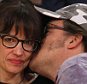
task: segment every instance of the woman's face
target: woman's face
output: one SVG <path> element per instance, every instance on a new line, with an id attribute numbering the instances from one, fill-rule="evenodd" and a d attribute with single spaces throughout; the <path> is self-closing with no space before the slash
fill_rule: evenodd
<path id="1" fill-rule="evenodd" d="M 14 74 L 15 72 L 15 74 L 21 72 L 28 64 L 30 59 L 31 53 L 32 52 L 28 52 L 23 49 L 22 46 L 21 42 L 19 42 L 17 46 L 14 48 L 8 48 L 2 45 L 2 40 L 0 37 L 0 73 L 2 73 L 6 72 Z M 18 39 L 25 40 L 25 38 L 23 30 L 23 26 L 20 27 L 22 27 L 16 36 Z M 11 31 L 10 30 L 10 35 L 15 35 L 15 27 L 14 25 Z"/>

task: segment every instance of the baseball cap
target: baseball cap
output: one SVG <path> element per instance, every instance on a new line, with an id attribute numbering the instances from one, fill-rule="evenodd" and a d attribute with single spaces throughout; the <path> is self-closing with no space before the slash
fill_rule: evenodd
<path id="1" fill-rule="evenodd" d="M 35 9 L 42 14 L 47 16 L 50 17 L 56 18 L 59 19 L 68 19 L 74 22 L 79 25 L 84 29 L 87 31 L 87 4 L 81 3 L 77 3 L 69 5 L 55 11 L 55 12 L 39 7 L 35 6 Z"/>

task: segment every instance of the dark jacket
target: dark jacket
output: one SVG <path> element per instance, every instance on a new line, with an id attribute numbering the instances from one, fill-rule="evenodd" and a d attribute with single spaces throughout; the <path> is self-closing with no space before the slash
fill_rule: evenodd
<path id="1" fill-rule="evenodd" d="M 39 75 L 37 78 L 32 84 L 54 84 L 52 81 L 47 78 L 44 77 Z"/>

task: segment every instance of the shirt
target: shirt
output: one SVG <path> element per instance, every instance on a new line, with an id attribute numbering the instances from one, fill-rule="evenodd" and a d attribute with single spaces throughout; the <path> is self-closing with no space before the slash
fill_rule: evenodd
<path id="1" fill-rule="evenodd" d="M 57 75 L 59 75 L 57 77 L 56 84 L 87 84 L 87 53 L 81 53 L 81 54 L 74 56 L 68 59 L 61 65 L 60 70 L 59 70 Z"/>

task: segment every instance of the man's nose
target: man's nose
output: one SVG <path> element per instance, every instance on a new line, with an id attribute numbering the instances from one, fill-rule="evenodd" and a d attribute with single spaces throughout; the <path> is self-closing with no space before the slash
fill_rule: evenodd
<path id="1" fill-rule="evenodd" d="M 20 41 L 18 44 L 14 49 L 14 54 L 16 54 L 18 56 L 22 56 L 24 52 L 24 48 L 23 50 L 22 45 Z"/>

